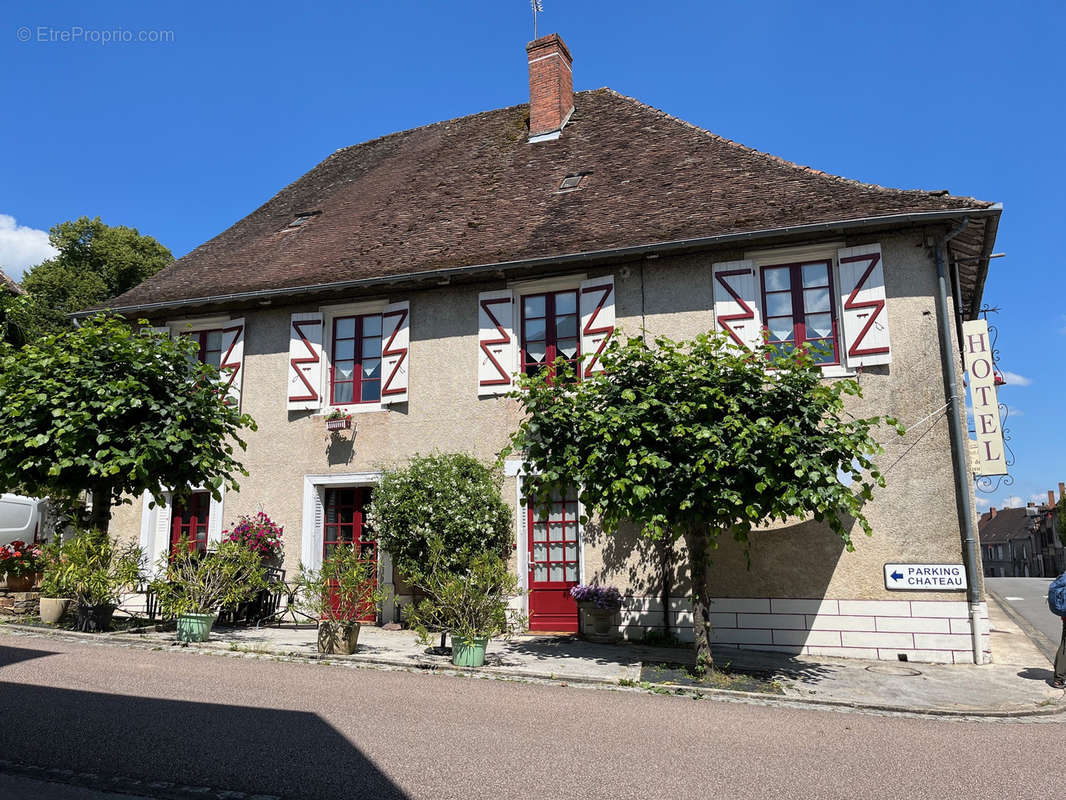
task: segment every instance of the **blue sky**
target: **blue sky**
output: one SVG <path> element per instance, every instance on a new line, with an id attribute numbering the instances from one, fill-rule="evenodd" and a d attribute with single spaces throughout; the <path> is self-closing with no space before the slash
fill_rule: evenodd
<path id="1" fill-rule="evenodd" d="M 533 36 L 529 0 L 276 3 L 260 1 L 206 4 L 8 2 L 0 30 L 0 88 L 5 124 L 0 127 L 0 258 L 13 273 L 45 255 L 43 232 L 57 222 L 88 214 L 153 235 L 180 256 L 245 215 L 338 148 L 397 130 L 527 100 L 524 44 Z M 981 498 L 984 507 L 1040 497 L 1066 477 L 1062 397 L 1066 389 L 1066 318 L 1059 238 L 1066 199 L 1062 43 L 1066 38 L 1066 7 L 1061 2 L 813 3 L 544 1 L 540 32 L 561 32 L 575 56 L 575 88 L 608 86 L 742 143 L 830 172 L 893 187 L 939 189 L 1005 203 L 997 248 L 1008 256 L 993 262 L 984 300 L 998 308 L 1000 366 L 1012 380 L 999 395 L 1010 407 L 1016 483 Z M 154 41 L 106 41 L 142 35 Z"/>

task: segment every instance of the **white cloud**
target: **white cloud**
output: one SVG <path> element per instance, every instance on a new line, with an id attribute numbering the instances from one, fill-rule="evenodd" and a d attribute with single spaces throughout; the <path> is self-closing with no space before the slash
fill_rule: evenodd
<path id="1" fill-rule="evenodd" d="M 1003 508 L 1017 508 L 1021 507 L 1025 504 L 1020 496 L 1007 496 L 1003 501 Z"/>
<path id="2" fill-rule="evenodd" d="M 16 280 L 21 280 L 23 274 L 27 269 L 55 256 L 59 252 L 48 242 L 48 232 L 17 224 L 15 217 L 5 214 L 0 214 L 0 268 Z"/>
<path id="3" fill-rule="evenodd" d="M 1028 378 L 1019 374 L 1008 371 L 1004 371 L 1002 374 L 1005 381 L 1006 385 L 1023 386 L 1028 386 L 1033 382 Z"/>
<path id="4" fill-rule="evenodd" d="M 991 500 L 981 497 L 976 497 L 975 501 L 978 508 L 983 510 L 988 509 L 991 505 Z"/>
<path id="5" fill-rule="evenodd" d="M 1029 501 L 1037 504 L 1038 505 L 1044 502 L 1046 502 L 1047 498 L 1046 494 L 1035 493 L 1030 495 L 1028 499 Z"/>

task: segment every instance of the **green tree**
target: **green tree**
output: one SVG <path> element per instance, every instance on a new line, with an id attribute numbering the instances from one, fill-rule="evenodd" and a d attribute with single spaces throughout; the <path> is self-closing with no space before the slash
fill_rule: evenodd
<path id="1" fill-rule="evenodd" d="M 143 329 L 136 334 L 119 318 L 100 315 L 85 320 L 80 327 L 50 335 L 0 356 L 0 490 L 53 498 L 71 504 L 84 492 L 93 498 L 91 528 L 107 531 L 112 505 L 149 491 L 159 503 L 164 491 L 175 490 L 179 495 L 194 486 L 205 485 L 219 498 L 221 487 L 238 488 L 232 473 L 248 474 L 234 456 L 234 447 L 246 448 L 240 436 L 243 428 L 255 429 L 255 422 L 228 403 L 220 384 L 218 370 L 195 360 L 196 343 Z"/>
<path id="2" fill-rule="evenodd" d="M 897 425 L 891 418 L 852 418 L 845 410 L 845 395 L 862 396 L 856 380 L 824 381 L 813 356 L 805 351 L 780 352 L 765 345 L 754 353 L 734 348 L 722 334 L 704 334 L 687 343 L 658 338 L 651 347 L 640 337 L 613 342 L 603 357 L 604 371 L 582 381 L 551 380 L 547 372 L 524 381 L 516 394 L 527 415 L 504 453 L 523 452 L 531 496 L 540 503 L 554 490 L 576 485 L 587 512 L 598 515 L 607 534 L 631 520 L 651 539 L 683 540 L 691 579 L 696 645 L 700 663 L 711 667 L 708 565 L 719 536 L 726 533 L 747 547 L 751 530 L 772 522 L 809 516 L 828 525 L 853 550 L 847 518 L 855 519 L 868 535 L 873 531 L 862 511 L 875 486 L 885 484 L 871 457 L 882 451 L 872 433 L 881 422 Z M 850 476 L 854 486 L 842 484 L 838 472 Z"/>
<path id="3" fill-rule="evenodd" d="M 502 476 L 470 455 L 458 453 L 416 456 L 404 467 L 384 471 L 379 485 L 374 488 L 369 513 L 370 523 L 382 548 L 389 552 L 402 575 L 409 577 L 424 569 L 430 554 L 430 540 L 436 537 L 444 543 L 439 567 L 448 571 L 464 570 L 475 557 L 488 550 L 506 558 L 512 547 L 511 510 L 501 497 Z"/>
<path id="4" fill-rule="evenodd" d="M 1057 534 L 1061 542 L 1066 546 L 1066 495 L 1062 495 L 1055 507 L 1055 525 Z"/>
<path id="5" fill-rule="evenodd" d="M 23 286 L 29 294 L 34 308 L 33 329 L 27 333 L 31 339 L 48 332 L 56 332 L 68 326 L 67 315 L 75 311 L 95 306 L 132 288 L 173 261 L 171 252 L 152 237 L 141 235 L 136 229 L 123 226 L 108 226 L 98 218 L 83 217 L 52 226 L 49 236 L 51 244 L 59 251 L 58 255 L 30 269 L 23 280 Z"/>

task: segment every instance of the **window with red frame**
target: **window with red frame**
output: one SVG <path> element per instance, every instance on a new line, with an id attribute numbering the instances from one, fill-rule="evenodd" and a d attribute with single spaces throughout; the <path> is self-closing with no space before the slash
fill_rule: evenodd
<path id="1" fill-rule="evenodd" d="M 330 376 L 330 402 L 334 405 L 379 402 L 381 397 L 381 377 L 382 319 L 380 314 L 334 318 L 333 329 Z"/>
<path id="2" fill-rule="evenodd" d="M 522 297 L 522 320 L 521 365 L 524 375 L 535 375 L 548 368 L 554 373 L 554 362 L 560 357 L 569 362 L 576 376 L 579 366 L 580 348 L 578 302 L 578 290 L 569 290 L 526 295 Z"/>
<path id="3" fill-rule="evenodd" d="M 838 364 L 839 360 L 831 265 L 831 261 L 825 260 L 763 267 L 761 273 L 764 322 L 771 345 L 785 351 L 804 344 L 809 346 L 816 361 L 821 364 Z"/>
<path id="4" fill-rule="evenodd" d="M 193 492 L 183 499 L 176 502 L 172 510 L 171 551 L 175 550 L 184 542 L 190 551 L 206 552 L 208 540 L 208 530 L 210 515 L 210 494 L 206 492 Z"/>
<path id="5" fill-rule="evenodd" d="M 213 330 L 198 331 L 185 333 L 181 335 L 198 343 L 199 348 L 197 358 L 199 362 L 213 365 L 216 369 L 220 367 L 222 356 L 222 329 L 211 329 Z"/>

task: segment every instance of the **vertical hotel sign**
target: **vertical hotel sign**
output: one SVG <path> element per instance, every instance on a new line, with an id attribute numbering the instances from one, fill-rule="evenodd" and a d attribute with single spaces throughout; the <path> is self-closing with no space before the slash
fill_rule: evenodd
<path id="1" fill-rule="evenodd" d="M 975 473 L 982 476 L 997 476 L 1007 474 L 993 360 L 986 319 L 978 319 L 963 323 L 964 366 L 969 376 L 969 384 L 977 441 L 977 461 Z"/>

